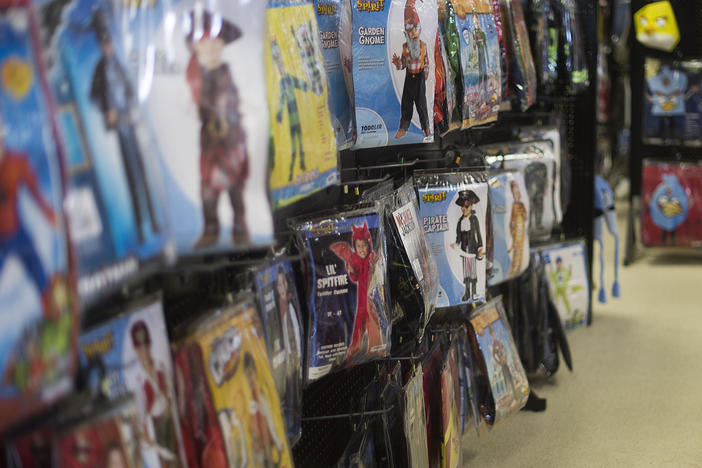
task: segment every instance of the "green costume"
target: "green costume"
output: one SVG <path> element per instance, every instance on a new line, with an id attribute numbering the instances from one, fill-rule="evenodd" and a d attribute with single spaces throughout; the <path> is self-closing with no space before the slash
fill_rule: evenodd
<path id="1" fill-rule="evenodd" d="M 565 270 L 564 268 L 560 267 L 550 273 L 551 279 L 555 287 L 554 302 L 558 303 L 559 297 L 563 300 L 568 316 L 570 316 L 571 312 L 570 304 L 568 298 L 568 291 L 569 285 L 572 275 L 572 266 Z"/>

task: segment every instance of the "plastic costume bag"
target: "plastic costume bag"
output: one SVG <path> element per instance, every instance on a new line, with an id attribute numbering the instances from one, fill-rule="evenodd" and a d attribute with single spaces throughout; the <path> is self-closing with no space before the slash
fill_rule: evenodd
<path id="1" fill-rule="evenodd" d="M 445 468 L 462 466 L 462 458 L 461 427 L 459 419 L 459 402 L 457 352 L 457 348 L 454 338 L 451 344 L 445 354 L 444 364 L 441 372 L 441 411 L 442 433 L 442 455 L 441 466 Z"/>
<path id="2" fill-rule="evenodd" d="M 550 94 L 556 85 L 558 77 L 558 55 L 559 31 L 556 25 L 556 18 L 551 4 L 553 0 L 531 0 L 529 7 L 529 11 L 531 19 L 530 37 L 535 67 L 540 89 L 544 94 Z"/>
<path id="3" fill-rule="evenodd" d="M 509 97 L 511 90 L 509 57 L 507 43 L 507 38 L 504 26 L 503 16 L 501 6 L 500 4 L 501 0 L 490 0 L 493 8 L 493 15 L 495 19 L 495 23 L 500 50 L 501 76 L 501 95 L 503 99 L 507 99 Z"/>
<path id="4" fill-rule="evenodd" d="M 44 0 L 34 4 L 41 19 L 41 34 L 49 84 L 56 102 L 56 115 L 67 160 L 71 187 L 66 205 L 77 258 L 79 279 L 78 286 L 82 304 L 89 305 L 100 295 L 116 289 L 128 278 L 173 253 L 166 213 L 158 146 L 152 136 L 152 126 L 143 103 L 142 85 L 138 71 L 128 59 L 127 36 L 132 29 L 118 30 L 118 20 L 128 4 L 113 5 L 105 1 L 80 1 L 57 4 Z"/>
<path id="5" fill-rule="evenodd" d="M 445 43 L 440 33 L 438 36 L 441 43 L 441 56 L 445 71 L 444 82 L 444 87 L 446 95 L 448 128 L 447 132 L 461 128 L 462 123 L 455 109 L 460 105 L 456 90 L 456 80 L 455 73 L 451 65 Z"/>
<path id="6" fill-rule="evenodd" d="M 442 409 L 441 404 L 441 375 L 443 364 L 443 354 L 439 341 L 436 341 L 424 358 L 421 366 L 423 374 L 424 410 L 425 412 L 426 424 L 425 428 L 429 463 L 428 466 L 433 467 L 441 467 L 441 447 L 443 435 L 441 413 Z"/>
<path id="7" fill-rule="evenodd" d="M 536 103 L 537 85 L 537 78 L 526 25 L 522 8 L 521 0 L 501 0 L 501 4 L 503 33 L 507 44 L 511 91 L 517 99 L 522 112 Z"/>
<path id="8" fill-rule="evenodd" d="M 78 327 L 75 273 L 63 210 L 66 195 L 62 160 L 54 141 L 56 130 L 37 56 L 36 27 L 25 2 L 0 2 L 0 40 L 2 47 L 0 58 L 0 74 L 2 78 L 0 89 L 0 321 L 4 324 L 0 342 L 0 431 L 30 416 L 70 391 L 76 362 L 75 341 Z"/>
<path id="9" fill-rule="evenodd" d="M 387 411 L 381 415 L 382 422 L 387 432 L 387 449 L 390 466 L 398 468 L 409 466 L 409 452 L 408 448 L 410 443 L 406 438 L 405 429 L 405 400 L 402 386 L 401 377 L 391 374 L 388 378 L 381 394 L 382 407 Z M 396 367 L 399 371 L 401 367 L 400 363 L 396 363 Z"/>
<path id="10" fill-rule="evenodd" d="M 476 373 L 478 369 L 468 336 L 468 331 L 464 325 L 458 333 L 458 354 L 460 387 L 462 392 L 462 397 L 465 401 L 466 407 L 462 424 L 462 432 L 465 432 L 466 424 L 472 419 L 478 435 L 481 433 L 481 429 L 485 423 L 483 419 L 480 415 L 480 406 L 478 398 L 478 387 L 476 379 Z"/>
<path id="11" fill-rule="evenodd" d="M 530 204 L 523 174 L 515 171 L 492 172 L 488 183 L 491 213 L 492 228 L 493 260 L 492 267 L 488 273 L 488 285 L 493 286 L 502 282 L 518 276 L 525 271 L 529 263 L 529 208 Z"/>
<path id="12" fill-rule="evenodd" d="M 341 28 L 341 19 L 344 9 L 349 2 L 344 0 L 313 0 L 319 29 L 322 54 L 326 73 L 334 131 L 338 150 L 345 149 L 353 145 L 354 137 L 354 114 L 352 102 L 348 92 L 346 81 L 343 58 L 341 52 L 341 44 L 343 40 L 340 36 Z"/>
<path id="13" fill-rule="evenodd" d="M 613 260 L 614 272 L 614 280 L 612 286 L 612 296 L 616 298 L 620 296 L 620 288 L 618 278 L 619 256 L 619 239 L 617 223 L 617 215 L 615 207 L 615 196 L 613 190 L 601 176 L 595 175 L 595 185 L 594 204 L 595 216 L 593 228 L 593 237 L 595 242 L 599 243 L 600 259 L 600 285 L 598 295 L 598 300 L 602 303 L 606 302 L 604 275 L 605 264 L 604 259 L 604 226 L 606 225 L 608 231 L 613 238 L 615 251 Z"/>
<path id="14" fill-rule="evenodd" d="M 266 74 L 267 94 L 273 139 L 270 151 L 272 158 L 269 174 L 269 187 L 274 207 L 284 206 L 320 189 L 336 183 L 338 179 L 337 150 L 329 107 L 327 82 L 314 9 L 310 3 L 299 0 L 285 2 L 271 1 L 266 11 L 267 31 L 268 36 L 265 40 Z"/>
<path id="15" fill-rule="evenodd" d="M 585 51 L 585 38 L 578 17 L 574 0 L 554 0 L 554 9 L 560 22 L 559 56 L 558 60 L 561 65 L 562 76 L 570 93 L 577 94 L 589 86 L 589 75 L 587 59 Z"/>
<path id="16" fill-rule="evenodd" d="M 391 318 L 389 306 L 386 251 L 383 216 L 373 207 L 358 209 L 308 221 L 293 221 L 293 227 L 298 233 L 299 242 L 304 260 L 309 318 L 307 340 L 307 381 L 316 380 L 338 367 L 359 364 L 375 358 L 390 355 Z"/>
<path id="17" fill-rule="evenodd" d="M 276 260 L 259 268 L 255 273 L 255 281 L 258 303 L 261 314 L 272 373 L 281 402 L 282 412 L 286 422 L 286 432 L 291 443 L 299 438 L 301 429 L 302 397 L 303 330 L 300 318 L 300 306 L 292 266 L 288 260 Z"/>
<path id="18" fill-rule="evenodd" d="M 450 120 L 451 124 L 450 129 L 459 128 L 462 126 L 462 112 L 463 80 L 460 55 L 460 44 L 461 40 L 456 23 L 456 17 L 451 0 L 438 0 L 439 29 L 446 52 L 446 68 L 450 69 L 446 77 L 451 79 L 452 86 L 446 85 L 447 93 L 453 92 L 455 99 L 455 105 L 452 112 Z"/>
<path id="19" fill-rule="evenodd" d="M 435 86 L 433 115 L 435 132 L 441 135 L 446 134 L 449 130 L 449 119 L 450 121 L 448 85 L 451 83 L 447 75 L 447 64 L 445 60 L 445 54 L 440 34 L 437 30 L 434 52 L 435 50 Z"/>
<path id="20" fill-rule="evenodd" d="M 408 443 L 408 468 L 423 468 L 428 466 L 427 429 L 427 424 L 425 410 L 425 402 L 423 386 L 423 370 L 421 364 L 417 364 L 414 375 L 408 380 L 403 389 L 404 397 L 405 413 L 405 436 Z"/>
<path id="21" fill-rule="evenodd" d="M 463 83 L 462 110 L 463 120 L 462 129 L 495 121 L 501 101 L 501 73 L 499 40 L 492 5 L 489 0 L 452 0 L 456 16 L 456 23 L 460 38 L 460 56 L 462 69 Z"/>
<path id="22" fill-rule="evenodd" d="M 433 118 L 435 79 L 434 49 L 438 24 L 436 0 L 367 0 L 353 3 L 353 71 L 357 132 L 356 148 L 427 142 L 433 141 Z"/>

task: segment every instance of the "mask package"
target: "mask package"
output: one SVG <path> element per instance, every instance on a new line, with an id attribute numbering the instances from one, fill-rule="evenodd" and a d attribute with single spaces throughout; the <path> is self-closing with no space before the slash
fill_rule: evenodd
<path id="1" fill-rule="evenodd" d="M 436 0 L 372 0 L 363 2 L 353 2 L 353 72 L 357 134 L 356 148 L 362 148 L 428 142 L 434 141 L 433 117 L 435 80 L 434 50 L 438 23 Z"/>
<path id="2" fill-rule="evenodd" d="M 485 249 L 484 244 L 487 215 L 487 202 L 488 198 L 487 174 L 483 172 L 466 172 L 444 173 L 428 171 L 421 172 L 416 171 L 414 183 L 418 193 L 420 213 L 426 236 L 438 268 L 440 285 L 436 303 L 437 308 L 446 307 L 482 301 L 485 297 L 486 279 Z"/>
<path id="3" fill-rule="evenodd" d="M 511 92 L 516 98 L 522 111 L 526 110 L 536 102 L 537 84 L 536 72 L 530 46 L 528 33 L 520 0 L 501 0 L 502 26 L 507 46 L 508 66 L 510 77 Z"/>

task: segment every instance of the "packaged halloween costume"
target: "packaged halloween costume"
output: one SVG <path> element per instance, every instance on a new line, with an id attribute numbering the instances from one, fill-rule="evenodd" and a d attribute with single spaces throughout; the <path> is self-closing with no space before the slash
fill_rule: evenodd
<path id="1" fill-rule="evenodd" d="M 451 113 L 450 122 L 450 129 L 459 128 L 462 126 L 462 104 L 461 100 L 463 95 L 463 80 L 461 68 L 460 43 L 461 41 L 456 22 L 456 16 L 451 0 L 437 0 L 438 8 L 439 30 L 446 54 L 445 68 L 447 69 L 447 78 L 451 82 L 446 84 L 447 94 L 452 93 L 454 96 L 455 104 Z"/>
<path id="2" fill-rule="evenodd" d="M 564 81 L 569 92 L 575 95 L 589 86 L 589 74 L 585 49 L 585 38 L 582 31 L 576 9 L 575 0 L 555 0 L 553 4 L 560 31 L 558 61 L 561 65 L 561 76 Z"/>
<path id="3" fill-rule="evenodd" d="M 58 149 L 54 142 L 56 134 L 37 55 L 36 30 L 35 23 L 25 2 L 3 1 L 0 5 L 0 74 L 2 78 L 0 85 L 0 321 L 3 329 L 0 340 L 0 432 L 70 391 L 76 360 L 75 348 L 77 324 L 74 273 L 63 210 L 65 192 L 61 160 Z"/>
<path id="4" fill-rule="evenodd" d="M 408 467 L 413 468 L 423 468 L 428 466 L 427 431 L 427 422 L 426 421 L 423 384 L 423 372 L 421 364 L 416 364 L 414 375 L 408 380 L 403 389 L 405 409 L 405 436 L 409 445 L 408 458 L 409 462 Z"/>
<path id="5" fill-rule="evenodd" d="M 508 55 L 511 91 L 517 99 L 522 110 L 526 110 L 536 102 L 537 84 L 537 78 L 526 25 L 522 8 L 522 0 L 501 0 L 501 5 L 503 33 L 506 40 Z"/>
<path id="6" fill-rule="evenodd" d="M 353 72 L 357 133 L 356 147 L 360 148 L 434 141 L 433 116 L 435 81 L 435 55 L 434 51 L 438 24 L 436 0 L 371 0 L 352 3 L 353 13 Z"/>
<path id="7" fill-rule="evenodd" d="M 486 278 L 485 250 L 484 246 L 488 195 L 487 174 L 480 172 L 439 173 L 427 171 L 415 173 L 415 185 L 418 191 L 421 216 L 425 232 L 438 268 L 440 285 L 436 303 L 437 308 L 481 301 L 485 298 Z"/>
<path id="8" fill-rule="evenodd" d="M 322 188 L 335 184 L 338 178 L 336 144 L 329 107 L 327 80 L 314 10 L 311 4 L 301 0 L 284 2 L 270 2 L 266 11 L 267 33 L 265 40 L 266 80 L 270 119 L 273 136 L 269 151 L 272 156 L 269 177 L 269 187 L 274 207 L 281 207 Z M 249 2 L 253 5 L 264 2 Z"/>
<path id="9" fill-rule="evenodd" d="M 532 0 L 529 5 L 531 47 L 534 55 L 534 62 L 540 90 L 546 94 L 552 93 L 558 78 L 558 56 L 559 30 L 556 26 L 556 19 L 554 10 L 552 6 L 552 0 Z"/>
<path id="10" fill-rule="evenodd" d="M 507 45 L 507 40 L 501 8 L 501 0 L 491 0 L 496 28 L 498 41 L 500 49 L 501 77 L 502 75 L 501 86 L 501 95 L 503 99 L 508 98 L 511 91 L 511 86 L 509 68 L 509 57 Z"/>
<path id="11" fill-rule="evenodd" d="M 182 451 L 182 446 L 173 380 L 173 367 L 160 299 L 149 299 L 145 305 L 135 306 L 131 311 L 104 325 L 81 334 L 79 350 L 81 366 L 84 370 L 94 394 L 102 392 L 111 400 L 117 400 L 130 394 L 134 395 L 138 411 L 138 422 L 144 433 L 138 448 L 145 468 L 176 467 L 186 466 Z"/>
<path id="12" fill-rule="evenodd" d="M 443 364 L 443 354 L 439 341 L 435 341 L 422 363 L 423 379 L 424 405 L 425 410 L 426 424 L 425 428 L 429 463 L 428 467 L 437 468 L 441 466 L 441 448 L 443 435 L 441 413 L 442 409 L 441 402 L 441 375 Z"/>
<path id="13" fill-rule="evenodd" d="M 445 358 L 443 367 L 441 371 L 441 411 L 442 433 L 442 455 L 441 466 L 445 468 L 462 466 L 461 428 L 459 418 L 459 385 L 456 342 L 454 339 L 445 354 Z"/>

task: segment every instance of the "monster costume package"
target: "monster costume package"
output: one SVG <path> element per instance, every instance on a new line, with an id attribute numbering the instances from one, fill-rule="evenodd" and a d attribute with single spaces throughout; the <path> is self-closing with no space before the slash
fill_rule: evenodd
<path id="1" fill-rule="evenodd" d="M 4 430 L 70 391 L 76 361 L 75 351 L 77 323 L 72 257 L 67 234 L 63 210 L 65 195 L 63 171 L 58 149 L 54 143 L 55 131 L 37 55 L 36 28 L 24 2 L 0 2 L 0 77 L 0 226 L 0 378 L 0 430 Z"/>
<path id="2" fill-rule="evenodd" d="M 336 367 L 365 362 L 374 358 L 388 356 L 390 351 L 391 318 L 387 280 L 387 267 L 385 237 L 382 215 L 375 208 L 369 207 L 307 221 L 294 222 L 304 256 L 304 261 L 309 319 L 307 338 L 307 366 L 306 380 L 311 381 L 320 378 Z"/>
<path id="3" fill-rule="evenodd" d="M 353 73 L 357 135 L 356 148 L 428 142 L 433 141 L 434 129 L 433 119 L 435 80 L 435 48 L 438 25 L 436 0 L 367 0 L 352 2 L 353 14 Z"/>
<path id="4" fill-rule="evenodd" d="M 112 13 L 120 13 L 126 6 L 83 0 L 57 4 L 46 0 L 40 0 L 35 5 L 41 18 L 41 34 L 48 79 L 56 105 L 56 114 L 71 181 L 67 204 L 72 239 L 77 254 L 79 278 L 78 287 L 82 303 L 89 304 L 101 293 L 112 290 L 147 265 L 163 258 L 166 251 L 172 255 L 173 249 L 167 247 L 170 231 L 166 216 L 158 146 L 152 137 L 150 122 L 141 103 L 144 95 L 137 71 L 127 59 L 126 35 L 131 34 L 131 29 L 118 30 L 119 19 Z"/>
<path id="5" fill-rule="evenodd" d="M 93 394 L 103 393 L 108 399 L 115 401 L 132 394 L 136 405 L 138 423 L 142 433 L 138 446 L 144 468 L 180 467 L 185 465 L 176 401 L 170 348 L 160 300 L 151 299 L 144 305 L 134 307 L 130 313 L 124 314 L 110 322 L 81 334 L 79 349 L 80 363 Z"/>
<path id="6" fill-rule="evenodd" d="M 521 0 L 500 0 L 503 32 L 507 47 L 509 80 L 511 88 L 511 94 L 516 97 L 522 111 L 526 110 L 536 102 L 537 84 L 537 78 L 526 25 Z"/>
<path id="7" fill-rule="evenodd" d="M 488 198 L 487 174 L 483 172 L 466 172 L 444 173 L 428 171 L 415 173 L 414 183 L 418 192 L 420 215 L 426 236 L 439 271 L 439 291 L 436 302 L 436 308 L 482 301 L 485 297 L 486 281 L 486 229 Z"/>
<path id="8" fill-rule="evenodd" d="M 698 163 L 670 163 L 644 160 L 643 164 L 641 205 L 642 209 L 642 243 L 647 246 L 667 245 L 684 246 L 702 246 L 702 165 Z"/>
<path id="9" fill-rule="evenodd" d="M 300 317 L 300 306 L 291 263 L 285 259 L 261 266 L 255 273 L 255 282 L 259 307 L 261 314 L 271 368 L 276 388 L 280 397 L 282 412 L 286 422 L 286 430 L 289 441 L 296 440 L 300 434 L 303 374 L 302 370 L 303 356 L 302 339 L 303 335 Z"/>
<path id="10" fill-rule="evenodd" d="M 338 178 L 335 134 L 329 109 L 328 89 L 319 32 L 313 4 L 300 0 L 286 2 L 270 1 L 266 11 L 267 31 L 268 37 L 264 39 L 265 48 L 267 95 L 272 135 L 270 152 L 269 189 L 274 208 L 284 206 L 313 192 L 336 183 Z M 264 2 L 248 2 L 250 6 Z"/>

